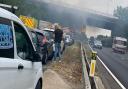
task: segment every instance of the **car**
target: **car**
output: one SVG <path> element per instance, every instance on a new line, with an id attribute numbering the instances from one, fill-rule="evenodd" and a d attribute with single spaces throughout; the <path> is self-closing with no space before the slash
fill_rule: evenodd
<path id="1" fill-rule="evenodd" d="M 93 47 L 95 48 L 102 49 L 102 45 L 101 41 L 95 40 L 94 43 Z"/>
<path id="2" fill-rule="evenodd" d="M 0 8 L 0 85 L 0 89 L 42 89 L 42 81 L 43 77 L 41 60 L 39 54 L 37 53 L 31 38 L 27 29 L 23 23 L 17 16 L 10 12 L 4 9 Z"/>
<path id="3" fill-rule="evenodd" d="M 65 35 L 64 38 L 65 45 L 68 45 L 69 46 L 73 44 L 74 42 L 74 40 L 70 38 L 72 37 L 69 35 Z"/>
<path id="4" fill-rule="evenodd" d="M 48 59 L 49 52 L 48 51 L 48 44 L 49 44 L 46 37 L 42 31 L 38 29 L 32 29 L 34 30 L 29 30 L 31 36 L 34 44 L 36 48 L 36 49 L 40 55 L 42 60 L 42 64 L 46 64 Z"/>
<path id="5" fill-rule="evenodd" d="M 48 59 L 52 60 L 51 59 L 53 58 L 55 49 L 54 40 L 54 29 L 50 29 L 47 28 L 43 29 L 43 32 L 46 37 L 48 41 L 48 46 L 47 44 L 48 51 L 48 55 L 49 53 Z"/>

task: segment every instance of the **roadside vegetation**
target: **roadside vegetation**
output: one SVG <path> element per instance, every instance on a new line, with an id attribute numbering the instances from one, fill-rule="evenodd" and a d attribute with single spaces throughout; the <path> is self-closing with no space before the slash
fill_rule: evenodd
<path id="1" fill-rule="evenodd" d="M 68 47 L 67 48 L 63 55 L 63 57 L 62 62 L 57 61 L 56 63 L 53 62 L 48 68 L 53 70 L 57 72 L 65 81 L 66 82 L 73 88 L 71 89 L 83 89 L 82 78 L 82 68 L 81 59 L 80 44 L 75 44 L 75 45 Z"/>

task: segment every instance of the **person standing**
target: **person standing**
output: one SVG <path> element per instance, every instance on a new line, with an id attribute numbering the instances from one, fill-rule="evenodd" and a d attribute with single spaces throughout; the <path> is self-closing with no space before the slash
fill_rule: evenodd
<path id="1" fill-rule="evenodd" d="M 54 59 L 55 61 L 58 56 L 60 60 L 61 58 L 61 42 L 63 38 L 63 31 L 57 23 L 55 26 L 55 32 L 54 30 L 55 37 L 54 38 L 55 46 Z"/>

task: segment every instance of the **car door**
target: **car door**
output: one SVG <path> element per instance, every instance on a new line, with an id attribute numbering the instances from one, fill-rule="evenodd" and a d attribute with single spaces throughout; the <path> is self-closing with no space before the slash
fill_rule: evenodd
<path id="1" fill-rule="evenodd" d="M 42 47 L 42 43 L 41 43 L 43 38 L 41 36 L 42 39 L 39 40 L 38 35 L 37 33 L 32 31 L 31 33 L 32 37 L 32 39 L 36 48 L 37 51 L 41 58 L 42 59 L 43 58 Z"/>
<path id="2" fill-rule="evenodd" d="M 48 48 L 49 56 L 53 56 L 53 35 L 54 33 L 50 31 L 44 31 L 46 38 L 47 36 L 48 42 L 48 46 L 47 44 Z"/>
<path id="3" fill-rule="evenodd" d="M 49 46 L 50 50 L 49 48 L 50 52 L 50 55 L 53 56 L 53 51 L 55 51 L 54 48 L 55 50 L 55 45 L 53 45 L 54 43 L 54 37 L 53 39 L 54 32 L 52 31 L 48 31 L 50 43 Z"/>
<path id="4" fill-rule="evenodd" d="M 14 30 L 16 42 L 16 53 L 17 57 L 14 60 L 16 61 L 16 65 L 18 69 L 15 72 L 15 77 L 16 81 L 14 81 L 15 85 L 16 85 L 15 88 L 12 89 L 33 89 L 34 83 L 34 81 L 36 77 L 37 70 L 35 69 L 35 65 L 36 66 L 34 62 L 31 62 L 30 58 L 31 59 L 33 55 L 32 56 L 32 52 L 34 52 L 34 50 L 32 44 L 28 35 L 24 28 L 19 24 L 15 22 L 14 23 Z"/>

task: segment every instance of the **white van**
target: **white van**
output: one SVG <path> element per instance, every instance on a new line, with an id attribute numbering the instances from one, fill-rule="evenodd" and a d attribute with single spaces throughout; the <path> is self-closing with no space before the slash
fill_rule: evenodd
<path id="1" fill-rule="evenodd" d="M 42 66 L 41 62 L 40 57 L 36 51 L 33 44 L 31 39 L 26 28 L 19 18 L 15 15 L 10 12 L 0 8 L 0 89 L 42 89 Z"/>
<path id="2" fill-rule="evenodd" d="M 117 51 L 122 53 L 126 53 L 127 47 L 127 39 L 122 37 L 114 37 L 112 47 L 113 51 L 117 52 Z"/>

